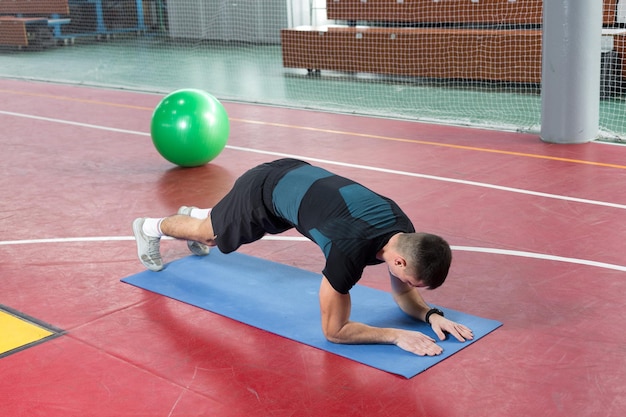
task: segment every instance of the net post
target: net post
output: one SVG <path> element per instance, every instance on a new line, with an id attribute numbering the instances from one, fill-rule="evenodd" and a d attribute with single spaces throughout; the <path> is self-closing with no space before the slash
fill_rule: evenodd
<path id="1" fill-rule="evenodd" d="M 599 133 L 599 118 L 600 90 L 602 15 L 603 2 L 599 1 L 579 0 L 551 0 L 543 2 L 542 49 L 541 140 L 552 143 L 584 143 L 596 139 Z"/>

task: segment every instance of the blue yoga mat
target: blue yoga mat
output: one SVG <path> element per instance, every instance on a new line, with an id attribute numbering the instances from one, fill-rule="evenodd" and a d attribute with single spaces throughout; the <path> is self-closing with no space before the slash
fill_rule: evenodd
<path id="1" fill-rule="evenodd" d="M 127 283 L 172 298 L 282 336 L 388 372 L 410 378 L 450 356 L 501 326 L 499 322 L 470 315 L 440 307 L 448 318 L 466 325 L 472 329 L 475 337 L 473 341 L 462 343 L 451 337 L 440 343 L 444 350 L 441 355 L 433 357 L 421 357 L 407 352 L 393 345 L 342 345 L 328 342 L 323 335 L 321 328 L 318 294 L 321 276 L 315 273 L 239 253 L 225 255 L 214 248 L 207 257 L 190 256 L 170 263 L 160 272 L 144 271 L 121 280 Z M 380 327 L 393 327 L 417 330 L 436 338 L 430 326 L 407 317 L 397 306 L 390 293 L 358 285 L 351 290 L 352 302 L 352 320 Z"/>

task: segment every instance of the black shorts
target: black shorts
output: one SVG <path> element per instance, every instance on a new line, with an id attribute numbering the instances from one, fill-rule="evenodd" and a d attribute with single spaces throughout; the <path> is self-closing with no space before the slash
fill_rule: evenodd
<path id="1" fill-rule="evenodd" d="M 292 224 L 277 216 L 274 212 L 271 200 L 271 193 L 275 184 L 286 172 L 305 163 L 301 161 L 290 159 L 284 159 L 260 165 L 248 171 L 238 178 L 229 193 L 219 202 L 215 205 L 211 212 L 211 218 L 217 245 L 221 252 L 228 253 L 235 251 L 243 244 L 250 243 L 260 239 L 266 234 L 278 234 L 294 227 Z"/>

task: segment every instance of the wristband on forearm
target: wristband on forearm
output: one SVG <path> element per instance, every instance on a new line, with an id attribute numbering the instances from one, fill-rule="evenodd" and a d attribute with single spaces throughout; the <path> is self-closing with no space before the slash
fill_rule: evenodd
<path id="1" fill-rule="evenodd" d="M 431 315 L 436 314 L 441 316 L 444 317 L 444 313 L 440 310 L 436 308 L 432 308 L 426 313 L 424 321 L 429 324 L 430 324 L 430 319 Z"/>

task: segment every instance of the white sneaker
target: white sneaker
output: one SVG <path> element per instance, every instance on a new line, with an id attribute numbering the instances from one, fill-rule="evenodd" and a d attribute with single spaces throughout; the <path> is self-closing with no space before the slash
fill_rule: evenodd
<path id="1" fill-rule="evenodd" d="M 146 218 L 138 218 L 133 221 L 133 231 L 136 241 L 139 259 L 144 266 L 150 270 L 155 271 L 159 271 L 163 269 L 163 263 L 160 251 L 160 237 L 149 237 L 144 233 L 142 228 Z"/>
<path id="2" fill-rule="evenodd" d="M 210 251 L 210 247 L 208 245 L 195 241 L 188 240 L 187 245 L 190 251 L 195 255 L 200 256 L 204 256 L 208 255 Z M 192 210 L 196 207 L 190 206 L 181 206 L 176 214 L 190 216 Z"/>

